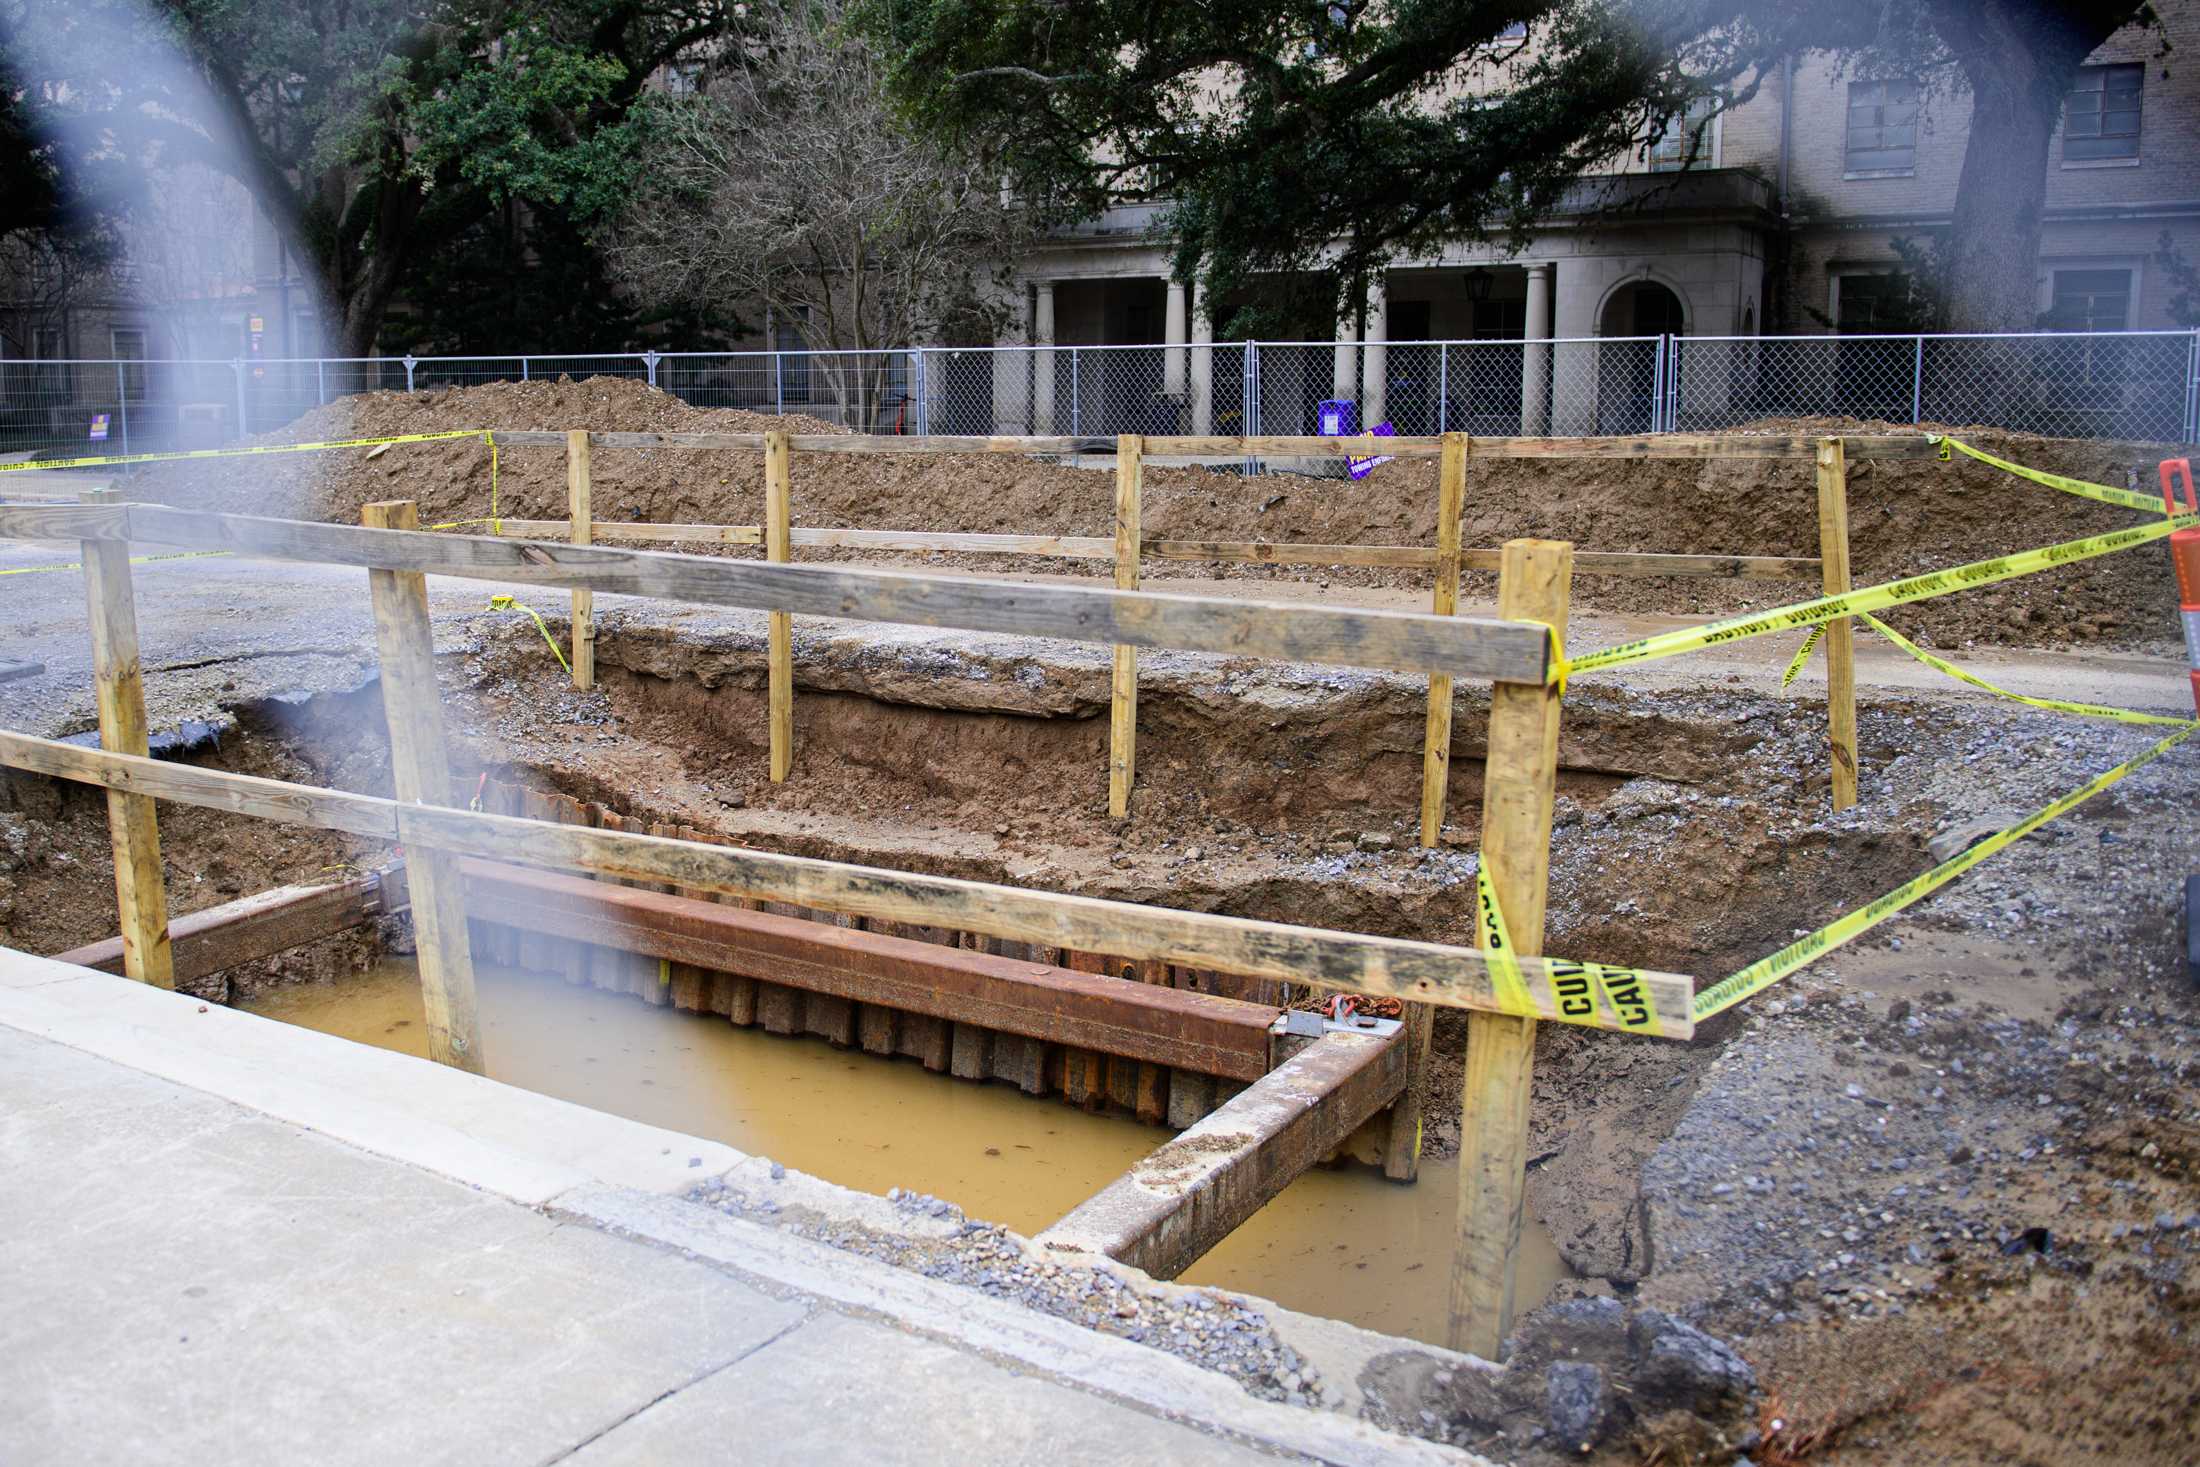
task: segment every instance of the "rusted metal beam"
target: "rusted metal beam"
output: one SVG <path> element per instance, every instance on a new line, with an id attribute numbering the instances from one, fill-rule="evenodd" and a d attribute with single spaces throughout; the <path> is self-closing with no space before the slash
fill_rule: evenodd
<path id="1" fill-rule="evenodd" d="M 1021 1036 L 1238 1080 L 1255 1080 L 1267 1072 L 1273 1007 L 998 956 L 471 858 L 463 863 L 471 912 L 480 920 L 508 924 L 530 933 L 559 937 Z"/>
<path id="2" fill-rule="evenodd" d="M 1327 1034 L 1137 1164 L 1127 1173 L 1037 1236 L 1042 1247 L 1104 1255 L 1165 1279 L 1179 1275 L 1309 1168 L 1329 1157 L 1364 1122 L 1398 1096 L 1405 1081 L 1407 1053 L 1401 1029 L 1380 1037 L 1340 1031 Z"/>
<path id="3" fill-rule="evenodd" d="M 401 867 L 335 883 L 280 887 L 172 920 L 169 925 L 175 979 L 180 983 L 211 976 L 247 962 L 275 955 L 335 933 L 402 904 Z M 123 973 L 123 942 L 119 936 L 57 955 L 56 960 L 115 974 Z M 385 892 L 385 879 L 394 890 Z"/>

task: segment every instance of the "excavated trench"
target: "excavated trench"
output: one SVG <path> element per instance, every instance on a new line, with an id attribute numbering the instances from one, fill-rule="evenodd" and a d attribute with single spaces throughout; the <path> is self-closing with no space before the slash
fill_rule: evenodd
<path id="1" fill-rule="evenodd" d="M 454 781 L 489 804 L 636 828 L 669 828 L 791 853 L 1386 935 L 1469 943 L 1486 688 L 1460 691 L 1445 841 L 1428 851 L 1415 843 L 1424 690 L 1408 678 L 1159 656 L 1143 668 L 1137 800 L 1127 822 L 1105 819 L 1106 663 L 1008 645 L 945 655 L 932 643 L 860 644 L 819 634 L 798 640 L 797 762 L 787 784 L 765 780 L 762 649 L 741 638 L 708 642 L 613 622 L 599 644 L 600 691 L 577 696 L 527 641 L 493 628 L 444 667 Z M 1056 1085 L 968 1084 L 881 1056 L 855 1022 L 736 1026 L 648 991 L 548 982 L 517 941 L 478 943 L 491 1071 L 521 1084 L 741 1145 L 851 1186 L 928 1192 L 1032 1232 L 1149 1152 L 1163 1135 L 1121 1087 Z M 1920 870 L 1931 811 L 1904 811 L 1890 836 L 1826 818 L 1819 709 L 1735 693 L 1642 695 L 1583 688 L 1567 699 L 1547 950 L 1714 976 L 1788 939 L 1800 890 L 1834 911 Z M 1427 1160 L 1418 1187 L 1396 1188 L 1362 1165 L 1311 1173 L 1188 1274 L 1393 1332 L 1440 1338 L 1433 1278 L 1448 1255 L 1463 1015 L 1442 1012 L 1427 1082 Z M 1625 1291 L 1657 1263 L 1637 1199 L 1640 1161 L 1672 1128 L 1721 1033 L 1684 1045 L 1547 1026 L 1539 1047 L 1530 1209 L 1549 1231 L 1522 1296 L 1537 1297 L 1569 1271 Z M 105 807 L 97 793 L 13 774 L 0 801 L 0 942 L 50 954 L 112 934 Z M 211 996 L 388 1047 L 417 1048 L 421 1033 L 401 921 L 390 919 L 212 979 Z M 175 756 L 231 770 L 387 794 L 378 689 L 373 686 L 237 706 L 227 727 Z M 164 806 L 164 857 L 177 914 L 389 857 L 340 836 Z"/>

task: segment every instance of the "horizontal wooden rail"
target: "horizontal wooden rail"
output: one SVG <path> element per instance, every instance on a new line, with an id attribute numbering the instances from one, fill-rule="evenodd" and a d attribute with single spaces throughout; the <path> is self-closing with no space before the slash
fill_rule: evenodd
<path id="1" fill-rule="evenodd" d="M 1474 949 L 1184 911 L 729 847 L 423 805 L 181 765 L 0 731 L 0 764 L 54 777 L 198 806 L 455 854 L 581 870 L 916 925 L 946 927 L 1008 939 L 1470 1009 L 1500 1010 L 1486 958 Z M 1691 1037 L 1692 979 L 1647 971 L 1640 975 L 1657 1010 L 1658 1033 L 1671 1038 Z M 1552 979 L 1572 974 L 1571 964 L 1523 955 L 1518 963 L 1532 1000 L 1544 1018 L 1559 1018 Z M 1620 1027 L 1600 1004 L 1593 1015 L 1598 1027 Z"/>
<path id="2" fill-rule="evenodd" d="M 295 561 L 358 566 L 854 620 L 944 627 L 1016 635 L 1537 683 L 1547 675 L 1550 637 L 1539 625 L 1401 612 L 1237 601 L 1079 586 L 1016 584 L 898 572 L 783 564 L 636 550 L 344 526 L 178 510 L 159 506 L 0 506 L 0 538 L 126 540 Z"/>
<path id="3" fill-rule="evenodd" d="M 907 552 L 1025 555 L 1070 559 L 1111 559 L 1115 542 L 1102 536 L 1030 535 L 795 527 L 790 532 L 793 546 Z M 1149 539 L 1141 543 L 1142 558 L 1184 562 L 1430 569 L 1436 565 L 1437 552 L 1431 547 L 1280 542 L 1246 542 Z M 1576 551 L 1576 574 L 1634 578 L 1752 579 L 1817 583 L 1822 562 L 1814 557 Z M 598 521 L 592 526 L 596 540 L 713 543 L 743 545 L 760 544 L 760 527 L 749 525 L 648 524 Z M 569 536 L 569 521 L 504 519 L 499 523 L 505 536 L 563 541 Z M 1465 549 L 1462 563 L 1467 570 L 1494 572 L 1500 567 L 1500 549 Z"/>
<path id="4" fill-rule="evenodd" d="M 709 543 L 751 546 L 761 544 L 761 528 L 756 525 L 722 525 L 683 523 L 664 524 L 590 519 L 590 531 L 594 541 Z M 500 534 L 515 538 L 569 540 L 571 532 L 571 520 L 535 520 L 503 518 L 495 522 Z"/>
<path id="5" fill-rule="evenodd" d="M 1475 458 L 1815 458 L 1818 434 L 1733 432 L 1620 436 L 1474 438 L 1469 452 Z M 1147 457 L 1335 457 L 1377 455 L 1399 458 L 1435 458 L 1441 437 L 1361 435 L 1346 437 L 1262 435 L 1248 437 L 1161 435 L 1146 438 Z M 1112 454 L 1115 437 L 793 434 L 789 445 L 797 453 L 886 454 Z M 591 435 L 596 447 L 606 449 L 696 448 L 762 451 L 763 433 L 686 433 L 606 432 Z M 1849 458 L 1927 457 L 1935 450 L 1924 434 L 1844 435 Z M 496 431 L 499 446 L 565 447 L 563 431 Z"/>

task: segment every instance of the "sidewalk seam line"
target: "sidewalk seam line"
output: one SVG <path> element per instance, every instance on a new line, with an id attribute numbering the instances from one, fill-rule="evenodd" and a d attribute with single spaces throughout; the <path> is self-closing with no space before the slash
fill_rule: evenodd
<path id="1" fill-rule="evenodd" d="M 667 1389 L 649 1400 L 638 1405 L 555 1455 L 543 1460 L 541 1467 L 554 1467 L 659 1404 L 739 1364 L 811 1322 L 818 1311 L 811 1310 L 759 1342 Z"/>

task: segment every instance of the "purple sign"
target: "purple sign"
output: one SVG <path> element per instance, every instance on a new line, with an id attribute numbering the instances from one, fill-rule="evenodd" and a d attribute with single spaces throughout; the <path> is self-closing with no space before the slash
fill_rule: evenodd
<path id="1" fill-rule="evenodd" d="M 1349 477 L 1355 481 L 1365 478 L 1376 465 L 1391 461 L 1394 456 L 1383 455 L 1368 457 L 1354 456 L 1347 459 Z M 1387 420 L 1369 430 L 1371 436 L 1395 436 L 1394 426 Z"/>

